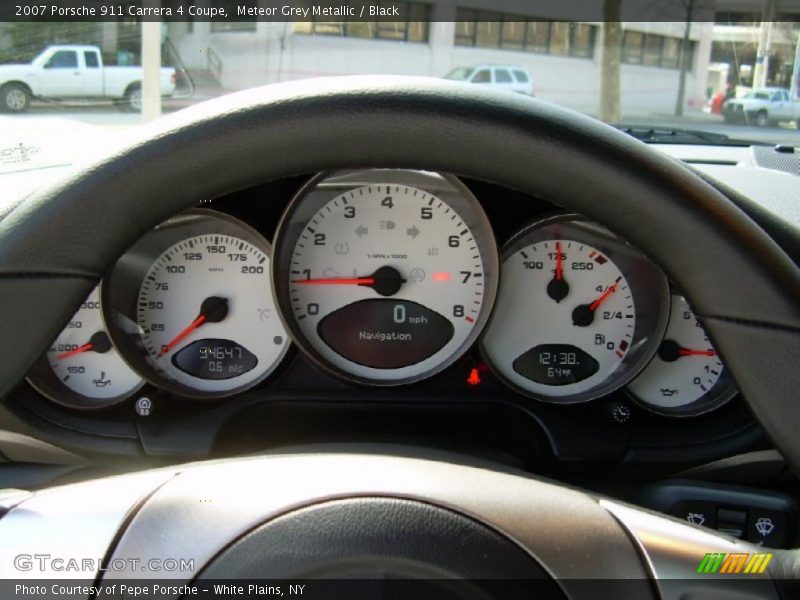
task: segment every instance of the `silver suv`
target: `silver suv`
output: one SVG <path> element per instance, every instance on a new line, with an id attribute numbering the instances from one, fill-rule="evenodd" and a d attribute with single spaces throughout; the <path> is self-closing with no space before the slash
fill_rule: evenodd
<path id="1" fill-rule="evenodd" d="M 534 87 L 533 80 L 528 70 L 522 67 L 507 65 L 478 65 L 457 67 L 452 69 L 444 78 L 468 83 L 486 85 L 493 88 L 534 96 Z"/>

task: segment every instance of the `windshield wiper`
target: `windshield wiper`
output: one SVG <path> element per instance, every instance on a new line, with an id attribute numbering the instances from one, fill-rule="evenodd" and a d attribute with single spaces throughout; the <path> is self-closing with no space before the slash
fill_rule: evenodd
<path id="1" fill-rule="evenodd" d="M 613 125 L 619 130 L 641 141 L 648 143 L 675 144 L 697 144 L 731 146 L 741 146 L 764 145 L 763 143 L 731 138 L 724 134 L 688 129 L 631 125 Z"/>

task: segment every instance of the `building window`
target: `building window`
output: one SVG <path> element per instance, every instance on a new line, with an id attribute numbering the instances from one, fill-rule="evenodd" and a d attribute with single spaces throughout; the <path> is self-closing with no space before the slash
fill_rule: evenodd
<path id="1" fill-rule="evenodd" d="M 679 56 L 681 41 L 679 38 L 666 37 L 663 41 L 660 67 L 661 66 L 667 68 L 678 68 L 679 64 Z"/>
<path id="2" fill-rule="evenodd" d="M 550 36 L 549 53 L 555 55 L 569 55 L 569 23 L 563 22 L 555 22 L 551 23 Z"/>
<path id="3" fill-rule="evenodd" d="M 361 21 L 311 21 L 295 22 L 294 27 L 294 33 L 302 34 L 389 40 L 405 42 L 427 43 L 429 38 L 429 27 L 431 8 L 429 4 L 418 2 L 397 2 L 400 20 L 394 21 L 367 22 Z M 474 36 L 474 31 L 469 34 Z"/>
<path id="4" fill-rule="evenodd" d="M 680 50 L 684 42 L 679 38 L 629 31 L 625 31 L 623 36 L 622 59 L 624 63 L 675 69 L 679 68 Z M 690 68 L 693 63 L 694 43 L 690 41 L 686 49 L 686 61 Z"/>
<path id="5" fill-rule="evenodd" d="M 503 25 L 502 18 L 499 14 L 483 13 L 483 17 L 495 20 L 482 20 L 478 22 L 476 26 L 475 45 L 479 47 L 488 48 L 500 48 L 500 31 Z"/>
<path id="6" fill-rule="evenodd" d="M 547 53 L 550 41 L 550 23 L 542 21 L 529 21 L 526 25 L 526 31 L 525 50 L 540 53 Z"/>
<path id="7" fill-rule="evenodd" d="M 518 50 L 523 50 L 525 46 L 526 23 L 523 21 L 513 20 L 515 21 L 507 20 L 502 23 L 501 36 L 501 46 L 503 49 Z"/>
<path id="8" fill-rule="evenodd" d="M 625 31 L 623 36 L 622 57 L 623 62 L 631 64 L 641 64 L 642 61 L 644 34 L 632 31 Z"/>
<path id="9" fill-rule="evenodd" d="M 458 8 L 456 18 L 455 45 L 460 46 L 487 48 L 497 48 L 557 55 L 590 58 L 594 56 L 595 39 L 597 27 L 589 24 L 565 22 L 554 22 L 531 19 L 519 15 L 496 13 Z"/>
<path id="10" fill-rule="evenodd" d="M 594 53 L 596 27 L 590 25 L 579 23 L 570 23 L 570 55 L 577 57 L 591 58 Z"/>
<path id="11" fill-rule="evenodd" d="M 661 53 L 664 37 L 665 36 L 647 35 L 644 42 L 644 47 L 642 59 L 642 64 L 650 66 L 659 66 L 661 59 Z"/>
<path id="12" fill-rule="evenodd" d="M 455 45 L 464 46 L 475 46 L 475 36 L 477 11 L 472 10 L 458 9 L 457 18 L 455 25 Z"/>
<path id="13" fill-rule="evenodd" d="M 250 7 L 255 7 L 257 3 L 252 0 L 211 0 L 211 7 L 224 9 L 230 19 L 232 15 L 237 21 L 222 21 L 212 20 L 210 24 L 210 32 L 215 33 L 238 32 L 255 32 L 257 25 L 257 17 L 253 16 L 243 17 L 237 16 L 237 5 L 241 4 Z"/>

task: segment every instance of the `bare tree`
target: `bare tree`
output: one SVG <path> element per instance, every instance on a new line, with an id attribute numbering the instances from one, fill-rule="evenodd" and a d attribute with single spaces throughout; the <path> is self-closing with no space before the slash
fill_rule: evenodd
<path id="1" fill-rule="evenodd" d="M 603 31 L 603 49 L 601 69 L 601 81 L 599 115 L 600 119 L 613 124 L 621 120 L 620 77 L 622 30 L 621 17 L 621 8 L 622 0 L 604 0 L 603 16 L 604 20 Z"/>
<path id="2" fill-rule="evenodd" d="M 686 92 L 686 78 L 691 67 L 689 50 L 691 46 L 691 28 L 693 20 L 699 16 L 703 18 L 713 13 L 714 5 L 713 0 L 668 0 L 668 2 L 680 8 L 684 21 L 684 31 L 683 40 L 679 52 L 679 60 L 678 64 L 679 74 L 679 81 L 675 109 L 675 116 L 683 116 Z"/>

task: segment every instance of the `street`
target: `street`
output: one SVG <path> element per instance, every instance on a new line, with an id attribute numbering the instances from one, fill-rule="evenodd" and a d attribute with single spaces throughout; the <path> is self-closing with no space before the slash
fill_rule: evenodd
<path id="1" fill-rule="evenodd" d="M 27 113 L 16 115 L 0 115 L 0 122 L 5 130 L 20 132 L 27 130 L 41 133 L 46 130 L 69 129 L 73 126 L 80 128 L 86 125 L 99 126 L 99 129 L 113 128 L 117 131 L 134 128 L 143 122 L 139 114 L 123 111 L 109 104 L 86 106 L 35 103 Z M 696 111 L 681 117 L 659 114 L 624 115 L 621 121 L 626 125 L 635 125 L 668 129 L 688 129 L 721 134 L 736 139 L 774 144 L 789 144 L 800 145 L 800 132 L 789 123 L 778 126 L 759 127 L 741 124 L 726 124 L 720 115 L 713 115 Z M 166 101 L 162 108 L 164 115 L 192 104 L 193 100 L 184 99 L 179 101 Z"/>

